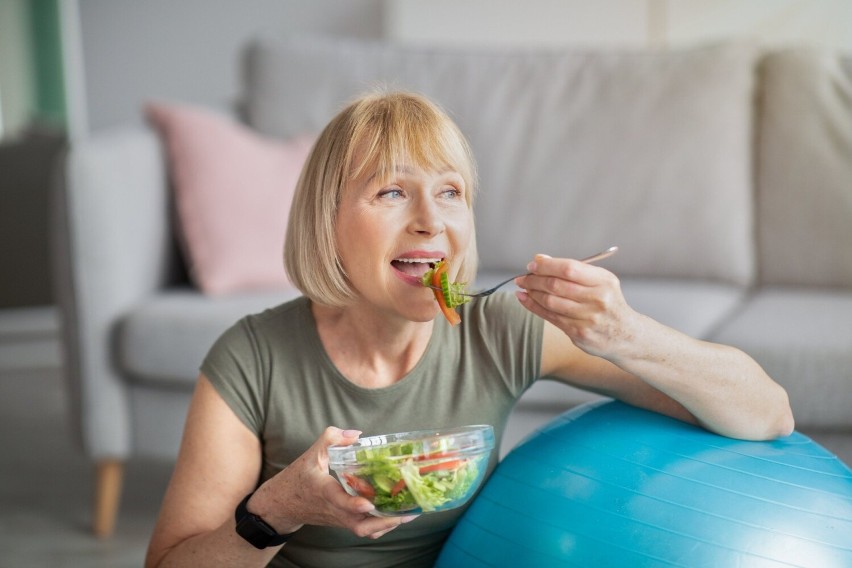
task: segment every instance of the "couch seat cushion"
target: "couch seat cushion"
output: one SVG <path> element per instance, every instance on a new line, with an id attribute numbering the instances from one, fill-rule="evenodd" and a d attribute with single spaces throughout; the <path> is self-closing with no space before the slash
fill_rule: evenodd
<path id="1" fill-rule="evenodd" d="M 798 426 L 815 427 L 852 427 L 852 291 L 777 287 L 760 290 L 730 322 L 713 335 L 712 340 L 739 347 L 754 357 L 774 379 L 787 389 Z"/>
<path id="2" fill-rule="evenodd" d="M 277 292 L 245 294 L 222 297 L 209 297 L 190 289 L 176 289 L 151 298 L 140 304 L 122 319 L 117 330 L 118 364 L 132 379 L 193 388 L 200 364 L 209 349 L 222 332 L 245 315 L 262 311 L 299 295 L 295 289 Z"/>

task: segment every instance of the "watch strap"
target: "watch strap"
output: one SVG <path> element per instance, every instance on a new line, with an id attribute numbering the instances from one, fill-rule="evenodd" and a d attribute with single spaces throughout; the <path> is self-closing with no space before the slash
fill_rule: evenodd
<path id="1" fill-rule="evenodd" d="M 256 548 L 261 549 L 280 545 L 285 543 L 294 533 L 280 535 L 274 529 L 259 516 L 252 513 L 247 510 L 247 503 L 255 492 L 251 492 L 240 502 L 235 511 L 236 531 L 239 535 Z"/>

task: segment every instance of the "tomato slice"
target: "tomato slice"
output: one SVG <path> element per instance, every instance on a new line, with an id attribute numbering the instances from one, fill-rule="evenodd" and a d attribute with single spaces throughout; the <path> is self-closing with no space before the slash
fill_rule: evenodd
<path id="1" fill-rule="evenodd" d="M 453 326 L 458 325 L 461 321 L 460 315 L 453 309 L 447 306 L 441 287 L 441 274 L 447 272 L 448 266 L 446 262 L 442 260 L 433 272 L 432 279 L 433 292 L 443 314 L 448 321 Z"/>
<path id="2" fill-rule="evenodd" d="M 404 479 L 401 479 L 392 487 L 391 492 L 391 496 L 394 497 L 407 486 Z"/>
<path id="3" fill-rule="evenodd" d="M 450 470 L 458 469 L 460 467 L 467 461 L 463 459 L 455 459 L 423 466 L 419 467 L 419 473 L 422 475 L 426 473 L 437 471 Z"/>
<path id="4" fill-rule="evenodd" d="M 458 455 L 458 451 L 436 451 L 426 454 L 419 455 L 415 458 L 417 461 L 421 461 L 443 459 L 457 455 Z"/>
<path id="5" fill-rule="evenodd" d="M 346 480 L 347 484 L 361 496 L 371 500 L 375 497 L 375 489 L 369 482 L 357 476 L 348 473 L 344 473 L 343 476 Z"/>

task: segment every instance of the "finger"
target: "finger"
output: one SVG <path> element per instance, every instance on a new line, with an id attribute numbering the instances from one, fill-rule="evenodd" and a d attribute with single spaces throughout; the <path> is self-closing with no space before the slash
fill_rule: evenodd
<path id="1" fill-rule="evenodd" d="M 348 445 L 357 441 L 362 432 L 360 430 L 348 429 L 344 430 L 333 426 L 329 426 L 324 431 L 315 444 L 325 448 L 332 445 Z"/>
<path id="2" fill-rule="evenodd" d="M 534 289 L 526 289 L 522 301 L 526 301 L 525 306 L 529 308 L 538 315 L 544 317 L 550 315 L 545 319 L 551 319 L 551 317 L 559 317 L 580 318 L 587 309 L 585 304 L 588 294 L 580 293 L 574 291 L 574 297 L 570 297 L 566 295 L 560 295 L 549 290 L 545 291 Z"/>
<path id="3" fill-rule="evenodd" d="M 529 292 L 538 292 L 564 298 L 580 303 L 591 297 L 594 292 L 594 287 L 584 285 L 557 277 L 549 276 L 530 275 L 523 277 L 523 281 L 518 283 L 520 288 Z"/>
<path id="4" fill-rule="evenodd" d="M 322 469 L 327 469 L 328 455 L 328 447 L 335 445 L 349 445 L 357 441 L 362 431 L 350 429 L 345 430 L 329 425 L 306 453 L 307 454 L 312 454 L 317 465 Z"/>
<path id="5" fill-rule="evenodd" d="M 369 535 L 369 538 L 375 540 L 397 528 L 400 525 L 395 525 L 391 527 L 373 534 Z"/>
<path id="6" fill-rule="evenodd" d="M 338 481 L 333 480 L 329 490 L 324 492 L 325 498 L 332 506 L 349 514 L 362 515 L 374 510 L 375 506 L 366 498 L 349 494 Z"/>
<path id="7" fill-rule="evenodd" d="M 530 299 L 540 305 L 545 309 L 553 312 L 570 314 L 584 309 L 585 304 L 595 304 L 597 296 L 600 292 L 600 288 L 587 286 L 552 276 L 527 276 L 527 281 L 522 289 Z"/>
<path id="8" fill-rule="evenodd" d="M 399 523 L 385 531 L 372 535 L 371 534 L 371 538 L 377 538 L 387 533 L 401 525 L 413 521 L 419 517 L 419 515 L 410 515 L 408 516 L 398 517 Z"/>
<path id="9" fill-rule="evenodd" d="M 406 523 L 414 519 L 411 517 L 372 517 L 361 522 L 355 531 L 369 531 L 364 536 L 375 539 L 387 534 L 402 524 Z"/>
<path id="10" fill-rule="evenodd" d="M 599 282 L 602 274 L 608 272 L 604 269 L 575 259 L 555 258 L 542 254 L 536 254 L 534 260 L 527 267 L 528 271 L 539 276 L 549 276 L 576 283 L 586 286 L 592 286 Z"/>
<path id="11" fill-rule="evenodd" d="M 351 529 L 357 536 L 376 538 L 398 527 L 402 523 L 398 518 L 390 517 L 362 516 Z"/>

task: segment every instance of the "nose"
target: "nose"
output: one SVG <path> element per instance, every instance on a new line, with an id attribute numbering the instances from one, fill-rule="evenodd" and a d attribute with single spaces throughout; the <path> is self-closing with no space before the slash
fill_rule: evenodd
<path id="1" fill-rule="evenodd" d="M 419 199 L 415 205 L 410 225 L 410 230 L 422 236 L 434 236 L 443 232 L 445 228 L 445 222 L 436 204 L 431 199 Z"/>

